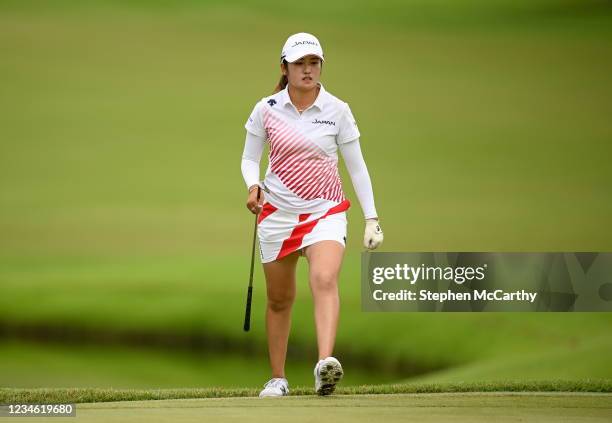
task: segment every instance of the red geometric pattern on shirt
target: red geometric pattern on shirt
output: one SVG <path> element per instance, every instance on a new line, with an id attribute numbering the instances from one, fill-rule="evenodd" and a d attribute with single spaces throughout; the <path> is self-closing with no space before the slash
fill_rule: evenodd
<path id="1" fill-rule="evenodd" d="M 272 112 L 266 110 L 264 114 L 264 124 L 270 144 L 269 162 L 271 169 L 287 187 L 298 196 L 304 200 L 325 199 L 339 203 L 345 199 L 337 166 L 337 162 L 311 141 L 306 138 L 293 127 L 284 122 Z"/>

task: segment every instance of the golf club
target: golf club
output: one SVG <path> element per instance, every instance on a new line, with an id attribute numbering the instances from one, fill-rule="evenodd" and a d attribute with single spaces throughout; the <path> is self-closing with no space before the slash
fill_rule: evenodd
<path id="1" fill-rule="evenodd" d="M 253 278 L 254 266 L 255 244 L 257 233 L 257 226 L 258 214 L 255 214 L 254 226 L 253 237 L 252 250 L 250 271 L 249 284 L 248 288 L 244 324 L 244 331 L 247 332 L 250 330 L 251 304 L 252 298 Z M 257 190 L 257 204 L 259 203 L 260 195 L 260 188 L 258 185 Z"/>

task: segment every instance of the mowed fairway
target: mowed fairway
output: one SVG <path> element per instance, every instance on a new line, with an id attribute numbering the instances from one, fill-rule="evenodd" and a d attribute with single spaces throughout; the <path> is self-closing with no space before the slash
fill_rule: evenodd
<path id="1" fill-rule="evenodd" d="M 289 33 L 311 31 L 324 43 L 326 60 L 321 80 L 326 89 L 352 105 L 386 240 L 380 251 L 612 251 L 610 232 L 612 157 L 612 6 L 597 0 L 547 0 L 360 2 L 232 2 L 177 0 L 171 2 L 6 0 L 0 3 L 0 80 L 0 233 L 0 388 L 233 388 L 259 390 L 270 376 L 265 331 L 266 293 L 262 265 L 256 264 L 251 332 L 242 331 L 253 229 L 240 167 L 245 135 L 244 124 L 257 100 L 270 94 L 279 77 L 278 55 Z M 339 283 L 342 307 L 335 351 L 347 373 L 342 386 L 424 382 L 573 381 L 612 377 L 612 313 L 366 313 L 361 311 L 360 262 L 364 218 L 343 161 L 339 168 L 347 197 L 351 200 L 346 253 Z M 204 422 L 206 415 L 296 417 L 298 407 L 327 404 L 340 420 L 390 412 L 399 419 L 419 411 L 434 416 L 432 407 L 414 405 L 418 397 L 434 406 L 445 396 L 353 398 L 360 412 L 348 413 L 351 397 L 286 399 L 278 409 L 256 399 L 134 402 L 139 407 L 197 403 L 199 408 L 130 409 L 133 404 L 79 406 L 79 418 L 152 421 L 184 412 Z M 286 372 L 292 387 L 310 384 L 317 355 L 313 308 L 305 260 L 301 259 Z M 506 410 L 538 417 L 516 405 Z M 546 416 L 569 415 L 560 408 Z M 472 404 L 465 412 L 479 415 Z"/>
<path id="2" fill-rule="evenodd" d="M 324 398 L 309 396 L 293 396 L 282 398 L 222 398 L 77 404 L 77 422 L 102 422 L 111 421 L 134 422 L 159 422 L 166 421 L 199 422 L 207 421 L 222 422 L 288 422 L 309 422 L 324 419 L 331 422 L 369 422 L 379 420 L 390 422 L 465 422 L 558 422 L 562 421 L 583 422 L 608 422 L 612 420 L 612 394 L 584 393 L 451 393 L 331 396 Z M 75 422 L 73 418 L 56 418 L 54 422 Z M 35 419 L 21 419 L 26 421 Z"/>

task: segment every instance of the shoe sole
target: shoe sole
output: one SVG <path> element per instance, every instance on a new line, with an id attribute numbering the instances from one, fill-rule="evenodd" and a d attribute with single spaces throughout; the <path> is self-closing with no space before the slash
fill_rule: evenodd
<path id="1" fill-rule="evenodd" d="M 278 394 L 269 394 L 261 395 L 261 392 L 259 395 L 260 398 L 269 397 L 277 397 L 288 396 L 289 394 L 288 390 L 286 393 Z"/>
<path id="2" fill-rule="evenodd" d="M 316 393 L 321 396 L 329 395 L 335 391 L 336 384 L 342 379 L 343 375 L 343 370 L 340 364 L 335 362 L 328 362 L 319 369 L 319 373 L 321 382 L 321 386 L 316 390 Z"/>

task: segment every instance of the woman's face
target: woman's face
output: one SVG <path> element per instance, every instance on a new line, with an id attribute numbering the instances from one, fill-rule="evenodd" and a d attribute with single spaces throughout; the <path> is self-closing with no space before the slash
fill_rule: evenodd
<path id="1" fill-rule="evenodd" d="M 316 87 L 321 75 L 321 59 L 315 55 L 307 55 L 292 63 L 288 63 L 288 71 L 281 66 L 282 71 L 288 78 L 288 84 L 297 89 L 307 91 Z"/>

